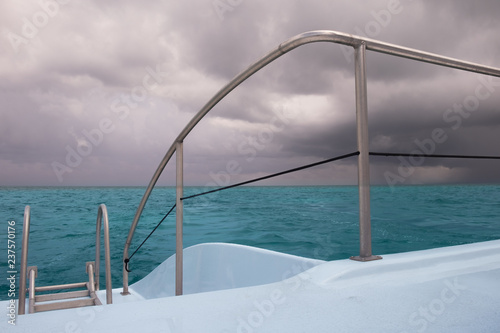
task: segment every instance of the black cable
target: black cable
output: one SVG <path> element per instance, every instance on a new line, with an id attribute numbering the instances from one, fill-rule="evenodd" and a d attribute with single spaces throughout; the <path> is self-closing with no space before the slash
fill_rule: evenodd
<path id="1" fill-rule="evenodd" d="M 338 156 L 325 160 L 302 166 L 276 173 L 227 186 L 189 196 L 181 198 L 181 200 L 189 199 L 209 194 L 252 183 L 271 178 L 294 172 L 342 159 L 354 156 L 359 155 L 359 151 L 358 151 L 347 154 Z M 489 156 L 455 155 L 442 154 L 406 153 L 393 153 L 373 152 L 369 152 L 369 155 L 374 156 L 387 156 L 416 157 L 447 158 L 483 159 L 500 159 L 500 156 Z M 177 205 L 175 203 L 167 214 L 162 219 L 132 254 L 129 258 L 125 259 L 124 258 L 125 268 L 129 273 L 128 264 L 130 260 L 134 255 L 156 230 Z"/>
<path id="2" fill-rule="evenodd" d="M 312 167 L 338 160 L 346 158 L 353 156 L 359 155 L 358 151 L 355 152 L 335 157 L 329 159 L 295 168 L 287 170 L 277 173 L 261 177 L 231 185 L 204 192 L 189 196 L 181 198 L 181 200 L 189 199 L 200 196 L 220 191 L 240 186 L 271 178 L 282 175 L 298 171 Z"/>
<path id="3" fill-rule="evenodd" d="M 124 259 L 125 267 L 125 269 L 129 272 L 131 271 L 129 270 L 128 269 L 128 264 L 130 260 L 134 255 L 142 246 L 149 238 L 161 224 L 166 218 L 173 210 L 176 206 L 176 204 L 174 204 L 170 210 L 168 212 L 156 226 L 144 240 L 132 254 L 128 258 Z"/>
<path id="4" fill-rule="evenodd" d="M 243 182 L 224 187 L 209 191 L 185 197 L 180 199 L 183 200 L 192 198 L 216 192 L 236 187 L 266 179 L 305 169 L 337 160 L 357 155 L 359 155 L 359 152 L 354 152 L 349 154 L 339 156 L 322 161 L 314 163 L 291 169 L 277 173 Z M 130 271 L 128 268 L 128 264 L 130 260 L 134 255 L 150 237 L 173 210 L 177 206 L 174 204 L 167 214 L 163 218 L 138 247 L 128 258 L 124 259 L 125 268 L 129 273 Z"/>
<path id="5" fill-rule="evenodd" d="M 459 155 L 437 154 L 426 154 L 420 153 L 422 154 L 415 153 L 417 154 L 399 153 L 390 153 L 374 152 L 370 152 L 369 155 L 378 156 L 391 156 L 414 157 L 420 157 L 443 158 L 454 158 L 477 159 L 500 159 L 500 156 L 484 156 L 478 155 L 480 156 L 466 155 Z"/>

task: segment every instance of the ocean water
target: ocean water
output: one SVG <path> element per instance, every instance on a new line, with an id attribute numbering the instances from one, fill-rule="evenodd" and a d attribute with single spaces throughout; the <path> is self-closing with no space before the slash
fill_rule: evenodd
<path id="1" fill-rule="evenodd" d="M 343 259 L 359 254 L 358 213 L 358 194 L 356 186 L 310 187 L 240 187 L 184 201 L 184 247 L 206 242 L 225 242 L 249 245 L 296 255 L 325 260 Z M 23 215 L 25 205 L 31 205 L 31 226 L 28 256 L 28 265 L 38 265 L 37 286 L 86 281 L 85 263 L 95 259 L 95 231 L 98 205 L 103 203 L 107 206 L 110 224 L 111 262 L 114 288 L 122 286 L 122 257 L 125 241 L 138 204 L 145 188 L 129 187 L 4 188 L 0 188 L 0 223 L 2 227 L 0 246 L 4 254 L 0 261 L 0 299 L 7 299 L 8 244 L 8 237 L 15 241 L 16 261 L 15 271 L 19 272 Z M 455 185 L 451 186 L 429 186 L 371 187 L 371 202 L 373 253 L 380 255 L 491 240 L 500 239 L 500 185 Z M 136 282 L 175 252 L 175 211 L 163 223 L 130 261 L 130 283 Z M 163 187 L 154 190 L 141 219 L 130 249 L 130 255 L 175 203 L 175 188 Z M 185 195 L 200 193 L 206 188 L 185 188 Z M 15 221 L 15 231 L 8 231 L 8 221 Z M 101 272 L 101 288 L 104 288 L 104 268 Z"/>

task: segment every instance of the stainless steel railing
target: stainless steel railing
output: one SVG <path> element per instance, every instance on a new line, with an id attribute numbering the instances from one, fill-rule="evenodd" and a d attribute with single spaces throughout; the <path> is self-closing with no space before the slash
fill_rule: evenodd
<path id="1" fill-rule="evenodd" d="M 493 76 L 500 77 L 500 69 L 460 60 L 362 37 L 339 32 L 321 30 L 308 32 L 298 35 L 284 42 L 235 77 L 209 100 L 184 128 L 172 144 L 156 170 L 147 188 L 135 214 L 123 251 L 123 295 L 128 294 L 128 272 L 125 263 L 134 234 L 147 201 L 155 185 L 171 157 L 176 153 L 177 163 L 177 182 L 176 263 L 176 294 L 182 294 L 182 210 L 181 199 L 183 191 L 183 171 L 182 160 L 184 139 L 205 115 L 230 92 L 255 73 L 278 58 L 296 48 L 309 43 L 328 42 L 354 47 L 355 69 L 357 140 L 359 154 L 358 159 L 358 175 L 360 226 L 360 254 L 352 259 L 364 261 L 380 258 L 372 255 L 371 238 L 370 205 L 370 190 L 369 167 L 366 71 L 365 55 L 367 50 L 427 63 Z"/>
<path id="2" fill-rule="evenodd" d="M 105 257 L 105 268 L 106 290 L 106 296 L 107 304 L 112 304 L 112 281 L 111 274 L 110 251 L 109 228 L 109 222 L 108 218 L 107 209 L 105 205 L 101 204 L 98 210 L 98 215 L 96 225 L 96 243 L 95 274 L 95 282 L 96 290 L 99 290 L 100 254 L 100 243 L 101 221 L 103 220 L 104 235 Z"/>
<path id="3" fill-rule="evenodd" d="M 25 208 L 23 226 L 22 244 L 21 265 L 20 270 L 19 289 L 18 312 L 19 315 L 25 314 L 26 287 L 27 269 L 28 244 L 29 242 L 30 218 L 30 206 L 26 206 Z"/>
<path id="4" fill-rule="evenodd" d="M 107 304 L 112 304 L 112 285 L 110 256 L 109 223 L 107 209 L 105 205 L 101 204 L 98 209 L 98 213 L 96 225 L 96 250 L 95 271 L 93 262 L 86 263 L 86 269 L 89 276 L 89 282 L 78 283 L 59 285 L 35 287 L 35 279 L 37 275 L 37 266 L 27 267 L 30 221 L 30 206 L 25 206 L 23 229 L 21 266 L 20 269 L 20 278 L 18 308 L 18 315 L 25 314 L 26 294 L 26 282 L 27 274 L 30 274 L 29 299 L 29 312 L 33 314 L 35 307 L 35 291 L 46 291 L 87 287 L 90 293 L 91 298 L 96 300 L 95 291 L 99 290 L 100 245 L 101 224 L 104 230 L 105 262 L 106 290 L 106 298 Z M 83 301 L 82 304 L 87 304 Z"/>

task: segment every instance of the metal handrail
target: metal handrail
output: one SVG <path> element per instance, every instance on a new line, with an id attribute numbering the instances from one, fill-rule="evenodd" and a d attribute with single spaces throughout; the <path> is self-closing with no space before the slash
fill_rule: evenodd
<path id="1" fill-rule="evenodd" d="M 22 246 L 21 264 L 20 271 L 19 289 L 18 308 L 18 314 L 20 315 L 25 314 L 26 287 L 27 269 L 28 244 L 29 242 L 30 216 L 30 207 L 28 204 L 25 208 L 23 225 Z"/>
<path id="2" fill-rule="evenodd" d="M 104 230 L 105 261 L 106 288 L 106 298 L 107 304 L 112 304 L 112 284 L 111 273 L 110 252 L 109 229 L 109 224 L 107 210 L 106 206 L 104 204 L 100 204 L 98 211 L 98 215 L 96 225 L 96 248 L 95 271 L 95 289 L 99 291 L 99 279 L 100 257 L 100 242 L 101 220 L 104 220 L 103 226 Z"/>
<path id="3" fill-rule="evenodd" d="M 26 294 L 27 290 L 26 285 L 27 274 L 30 274 L 30 289 L 29 287 L 30 299 L 29 310 L 31 313 L 34 309 L 34 299 L 35 291 L 47 291 L 56 290 L 64 288 L 67 289 L 84 287 L 87 283 L 79 283 L 40 287 L 35 288 L 34 279 L 37 274 L 36 267 L 28 268 L 27 263 L 30 224 L 30 206 L 25 207 L 23 228 L 22 249 L 19 290 L 18 313 L 20 315 L 25 314 Z M 105 256 L 106 286 L 106 298 L 107 304 L 112 304 L 112 286 L 110 256 L 109 225 L 107 210 L 105 204 L 100 204 L 98 211 L 98 215 L 96 225 L 96 239 L 95 282 L 91 282 L 91 286 L 92 290 L 99 290 L 100 245 L 100 241 L 101 221 L 104 220 L 103 226 L 104 230 Z"/>
<path id="4" fill-rule="evenodd" d="M 125 261 L 128 257 L 128 252 L 137 226 L 147 201 L 161 174 L 174 153 L 179 153 L 178 148 L 182 149 L 182 144 L 185 138 L 204 116 L 229 93 L 247 79 L 261 69 L 283 55 L 298 47 L 309 43 L 326 42 L 340 44 L 353 47 L 355 52 L 357 132 L 359 156 L 358 161 L 358 180 L 360 203 L 360 253 L 359 260 L 368 260 L 373 257 L 371 253 L 371 244 L 369 204 L 369 165 L 367 140 L 368 134 L 366 99 L 365 51 L 367 50 L 427 63 L 493 76 L 500 77 L 500 69 L 460 60 L 362 37 L 334 31 L 319 30 L 300 34 L 284 42 L 235 77 L 209 100 L 191 120 L 181 132 L 170 147 L 155 172 L 142 198 L 135 215 L 125 245 L 123 255 L 123 295 L 128 294 L 128 273 Z M 177 187 L 182 186 L 182 169 L 177 169 Z M 182 248 L 177 247 L 182 243 L 182 239 L 176 241 L 176 253 L 182 252 Z M 179 261 L 180 267 L 183 261 Z M 178 194 L 183 192 L 178 190 Z M 181 198 L 177 198 L 178 203 Z"/>
<path id="5" fill-rule="evenodd" d="M 87 262 L 86 265 L 86 271 L 88 275 L 90 281 L 86 284 L 90 298 L 94 301 L 94 305 L 102 305 L 96 294 L 96 292 L 98 289 L 99 291 L 97 279 L 98 281 L 97 268 L 95 271 L 96 274 L 94 274 L 94 268 L 95 262 Z M 110 304 L 112 303 L 108 303 L 106 304 Z M 97 288 L 96 287 L 97 284 Z"/>
<path id="6" fill-rule="evenodd" d="M 29 313 L 34 313 L 35 311 L 35 294 L 36 290 L 35 285 L 35 278 L 37 278 L 37 267 L 35 266 L 30 266 L 29 268 L 28 266 L 29 282 Z"/>

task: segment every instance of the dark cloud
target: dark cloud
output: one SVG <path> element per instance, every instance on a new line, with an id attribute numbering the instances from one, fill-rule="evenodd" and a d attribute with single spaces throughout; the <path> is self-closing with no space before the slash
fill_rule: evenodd
<path id="1" fill-rule="evenodd" d="M 38 2 L 22 3 L 7 1 L 0 3 L 1 40 L 0 71 L 0 185 L 143 185 L 147 183 L 169 145 L 194 114 L 230 79 L 283 41 L 302 32 L 319 29 L 340 31 L 498 67 L 500 2 L 496 1 L 457 2 L 449 0 L 436 2 L 412 1 L 319 1 L 199 1 L 186 2 L 92 1 L 60 5 L 49 13 Z M 277 171 L 356 150 L 353 61 L 351 51 L 336 45 L 322 43 L 309 45 L 292 51 L 256 74 L 215 107 L 186 140 L 186 178 L 188 183 L 205 185 L 228 171 L 228 161 L 236 162 L 239 172 L 230 176 L 232 182 Z M 371 150 L 411 152 L 422 148 L 422 142 L 437 153 L 498 155 L 498 129 L 500 125 L 500 79 L 483 81 L 476 75 L 369 52 L 367 58 Z M 372 178 L 375 183 L 388 184 L 387 176 L 408 172 L 400 183 L 480 182 L 499 181 L 497 162 L 485 161 L 427 159 L 409 171 L 401 168 L 401 159 L 372 157 Z M 355 158 L 283 177 L 274 183 L 344 184 L 356 182 Z M 429 143 L 435 130 L 442 131 L 439 142 Z M 170 184 L 173 178 L 166 174 L 161 182 Z"/>

